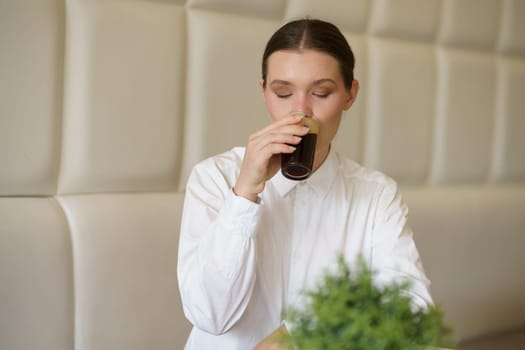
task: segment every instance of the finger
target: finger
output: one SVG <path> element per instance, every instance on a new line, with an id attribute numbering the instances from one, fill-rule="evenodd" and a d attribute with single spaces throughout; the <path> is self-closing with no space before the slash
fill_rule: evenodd
<path id="1" fill-rule="evenodd" d="M 262 152 L 266 153 L 267 159 L 270 159 L 272 156 L 281 154 L 283 153 L 288 154 L 294 152 L 296 148 L 295 146 L 284 144 L 272 143 L 274 144 L 270 144 L 266 145 L 262 151 Z"/>
<path id="2" fill-rule="evenodd" d="M 295 149 L 295 145 L 299 143 L 301 138 L 296 136 L 284 135 L 269 135 L 262 139 L 261 139 L 259 143 L 251 145 L 247 151 L 251 160 L 250 162 L 262 162 L 264 163 L 268 161 L 268 159 L 275 155 L 282 153 L 292 153 Z"/>
<path id="3" fill-rule="evenodd" d="M 257 137 L 263 134 L 265 134 L 286 125 L 291 125 L 295 124 L 299 125 L 299 124 L 303 117 L 301 116 L 287 116 L 283 118 L 270 124 L 264 128 L 252 134 L 253 137 Z"/>
<path id="4" fill-rule="evenodd" d="M 288 134 L 277 133 L 271 134 L 265 135 L 257 140 L 257 141 L 253 143 L 253 150 L 259 151 L 272 144 L 276 144 L 297 145 L 301 140 L 302 137 Z"/>
<path id="5" fill-rule="evenodd" d="M 252 136 L 249 141 L 249 144 L 259 145 L 264 144 L 271 142 L 276 142 L 296 144 L 301 140 L 296 136 L 301 137 L 307 134 L 309 130 L 309 128 L 298 124 L 296 125 L 286 125 L 281 127 L 277 129 L 271 130 L 264 134 L 260 134 L 256 136 Z"/>
<path id="6" fill-rule="evenodd" d="M 280 133 L 293 135 L 302 136 L 306 135 L 309 131 L 309 127 L 300 124 L 297 124 L 293 125 L 286 125 L 276 129 L 271 132 L 274 133 Z"/>

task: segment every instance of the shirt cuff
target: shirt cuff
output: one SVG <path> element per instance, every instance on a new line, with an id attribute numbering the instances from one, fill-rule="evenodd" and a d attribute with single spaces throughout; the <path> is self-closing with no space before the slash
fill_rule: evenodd
<path id="1" fill-rule="evenodd" d="M 262 207 L 259 201 L 255 203 L 241 196 L 237 196 L 231 189 L 226 197 L 223 212 L 222 219 L 225 224 L 230 227 L 235 228 L 232 233 L 236 233 L 248 238 L 255 237 L 262 212 Z"/>

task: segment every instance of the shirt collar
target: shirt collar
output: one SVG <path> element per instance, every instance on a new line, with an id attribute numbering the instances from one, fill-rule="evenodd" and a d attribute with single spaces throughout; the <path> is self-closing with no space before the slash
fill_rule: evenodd
<path id="1" fill-rule="evenodd" d="M 327 193 L 337 175 L 338 161 L 337 153 L 331 148 L 327 157 L 323 163 L 308 179 L 301 181 L 290 180 L 284 177 L 280 170 L 271 180 L 271 181 L 278 192 L 282 197 L 286 196 L 290 191 L 300 184 L 304 184 L 310 186 L 317 194 L 323 195 Z"/>

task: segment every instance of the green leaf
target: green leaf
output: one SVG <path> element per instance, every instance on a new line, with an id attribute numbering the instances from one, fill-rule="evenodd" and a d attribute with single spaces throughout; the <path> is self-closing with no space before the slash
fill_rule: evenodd
<path id="1" fill-rule="evenodd" d="M 424 309 L 413 309 L 408 292 L 410 285 L 408 281 L 392 283 L 380 288 L 375 286 L 373 282 L 374 273 L 369 269 L 363 258 L 359 259 L 356 271 L 351 270 L 343 257 L 338 256 L 338 270 L 334 273 L 326 272 L 316 288 L 305 293 L 308 303 L 304 309 L 291 308 L 285 312 L 285 318 L 294 325 L 287 342 L 297 350 L 414 350 L 425 349 L 430 346 L 451 346 L 452 329 L 444 324 L 442 311 L 437 305 Z"/>

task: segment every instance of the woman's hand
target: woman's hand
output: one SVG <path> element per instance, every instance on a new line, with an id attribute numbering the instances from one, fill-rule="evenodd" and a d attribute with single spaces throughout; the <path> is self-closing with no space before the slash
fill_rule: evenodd
<path id="1" fill-rule="evenodd" d="M 309 129 L 301 124 L 302 116 L 287 116 L 252 134 L 249 139 L 243 161 L 241 167 L 239 176 L 233 190 L 238 195 L 246 198 L 252 201 L 257 201 L 258 196 L 264 189 L 266 181 L 273 177 L 280 168 L 280 153 L 292 153 L 295 149 L 294 145 L 298 144 L 303 136 L 307 134 Z"/>

